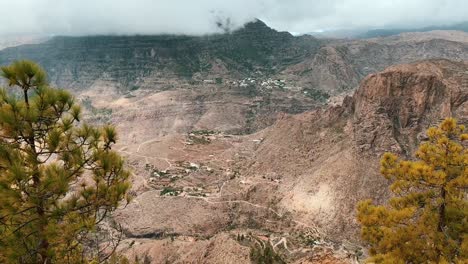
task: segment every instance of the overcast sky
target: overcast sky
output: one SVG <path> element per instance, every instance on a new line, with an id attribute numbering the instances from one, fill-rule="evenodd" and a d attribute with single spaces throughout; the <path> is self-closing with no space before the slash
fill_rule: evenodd
<path id="1" fill-rule="evenodd" d="M 98 34 L 149 34 L 166 33 L 193 34 L 197 35 L 217 32 L 216 21 L 225 21 L 228 17 L 234 27 L 239 27 L 255 18 L 260 18 L 275 29 L 293 32 L 308 32 L 321 30 L 363 28 L 406 27 L 416 27 L 454 23 L 468 20 L 468 0 L 0 0 L 0 34 L 34 34 L 75 35 Z"/>

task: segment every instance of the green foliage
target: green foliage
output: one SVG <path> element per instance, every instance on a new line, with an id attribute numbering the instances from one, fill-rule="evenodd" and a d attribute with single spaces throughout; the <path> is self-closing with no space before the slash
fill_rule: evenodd
<path id="1" fill-rule="evenodd" d="M 250 259 L 252 263 L 259 264 L 284 264 L 286 263 L 279 254 L 275 252 L 271 245 L 267 244 L 259 244 L 257 243 L 251 247 L 250 255 Z"/>
<path id="2" fill-rule="evenodd" d="M 330 97 L 331 96 L 327 93 L 317 89 L 311 89 L 307 88 L 309 89 L 303 89 L 303 91 L 307 97 L 309 97 L 320 102 L 325 103 Z"/>
<path id="3" fill-rule="evenodd" d="M 124 167 L 124 161 L 116 152 L 111 150 L 117 139 L 116 131 L 112 126 L 96 127 L 86 124 L 79 124 L 81 111 L 71 95 L 65 91 L 49 87 L 45 78 L 45 73 L 37 64 L 27 61 L 18 61 L 7 67 L 1 67 L 2 76 L 7 79 L 10 87 L 23 90 L 23 97 L 16 96 L 5 89 L 0 89 L 0 263 L 81 263 L 86 259 L 100 259 L 101 255 L 87 255 L 86 250 L 87 240 L 109 213 L 116 209 L 120 202 L 127 197 L 127 192 L 130 188 L 129 173 Z M 36 95 L 30 98 L 32 92 Z"/>
<path id="4" fill-rule="evenodd" d="M 199 135 L 203 135 L 208 136 L 217 134 L 221 133 L 219 131 L 209 130 L 195 130 L 190 133 L 192 134 Z"/>
<path id="5" fill-rule="evenodd" d="M 23 88 L 37 88 L 46 85 L 46 75 L 45 71 L 36 64 L 24 60 L 14 62 L 9 66 L 1 67 L 2 75 L 8 82 L 8 86 L 18 86 Z"/>
<path id="6" fill-rule="evenodd" d="M 211 143 L 211 139 L 208 137 L 217 134 L 219 134 L 220 133 L 212 130 L 197 130 L 189 133 L 188 138 L 192 144 L 209 144 Z"/>
<path id="7" fill-rule="evenodd" d="M 180 192 L 180 191 L 171 187 L 165 187 L 162 191 L 161 189 L 160 196 L 168 195 L 171 196 L 177 196 Z"/>
<path id="8" fill-rule="evenodd" d="M 372 258 L 368 261 L 378 263 L 468 263 L 468 203 L 466 197 L 466 191 L 468 187 L 468 152 L 464 143 L 468 138 L 468 134 L 464 133 L 465 127 L 457 124 L 454 119 L 446 119 L 437 127 L 430 128 L 427 133 L 430 141 L 421 144 L 416 154 L 417 161 L 399 160 L 395 155 L 388 153 L 384 155 L 381 161 L 381 173 L 388 179 L 392 181 L 391 190 L 393 195 L 387 206 L 376 206 L 369 200 L 360 202 L 358 206 L 358 219 L 362 226 L 362 238 L 369 243 Z"/>
<path id="9" fill-rule="evenodd" d="M 191 78 L 195 72 L 195 71 L 192 66 L 181 62 L 179 62 L 174 68 L 175 71 L 180 77 Z"/>

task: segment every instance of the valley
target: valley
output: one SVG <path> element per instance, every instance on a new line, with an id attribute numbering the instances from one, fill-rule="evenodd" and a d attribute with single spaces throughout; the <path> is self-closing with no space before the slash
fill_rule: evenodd
<path id="1" fill-rule="evenodd" d="M 369 198 L 382 203 L 388 198 L 388 182 L 379 175 L 379 158 L 386 150 L 411 158 L 426 129 L 449 115 L 458 118 L 463 125 L 468 123 L 468 33 L 454 31 L 410 33 L 381 38 L 350 40 L 317 39 L 310 36 L 295 37 L 286 32 L 277 32 L 258 20 L 233 33 L 200 37 L 178 36 L 124 36 L 56 37 L 41 43 L 0 49 L 0 64 L 5 65 L 18 58 L 35 60 L 47 70 L 52 84 L 71 90 L 83 106 L 87 121 L 98 124 L 112 123 L 116 126 L 119 138 L 116 148 L 125 158 L 132 173 L 132 202 L 118 210 L 109 221 L 122 227 L 123 237 L 119 250 L 131 258 L 147 258 L 154 263 L 250 263 L 252 248 L 269 246 L 290 263 L 359 263 L 369 254 L 360 240 L 355 206 L 358 201 Z"/>

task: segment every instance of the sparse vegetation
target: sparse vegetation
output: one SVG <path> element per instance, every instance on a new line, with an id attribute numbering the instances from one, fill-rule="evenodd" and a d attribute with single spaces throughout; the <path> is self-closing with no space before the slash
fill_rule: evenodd
<path id="1" fill-rule="evenodd" d="M 301 91 L 308 97 L 318 101 L 324 103 L 330 98 L 330 95 L 327 93 L 323 91 L 316 89 L 308 88 L 306 88 Z"/>
<path id="2" fill-rule="evenodd" d="M 284 264 L 286 263 L 283 259 L 279 254 L 275 252 L 271 245 L 267 243 L 266 243 L 258 242 L 260 243 L 256 243 L 251 247 L 250 256 L 252 263 L 259 264 Z"/>
<path id="3" fill-rule="evenodd" d="M 177 196 L 179 195 L 181 191 L 177 189 L 170 187 L 166 187 L 160 192 L 160 196 Z"/>
<path id="4" fill-rule="evenodd" d="M 192 144 L 202 144 L 202 145 L 211 143 L 211 136 L 213 136 L 217 134 L 219 134 L 219 132 L 211 130 L 197 130 L 190 132 L 188 135 L 189 142 Z"/>
<path id="5" fill-rule="evenodd" d="M 92 102 L 90 98 L 88 97 L 85 98 L 81 100 L 81 102 L 84 107 L 90 111 L 95 118 L 99 121 L 103 122 L 107 122 L 109 121 L 112 114 L 112 109 L 106 108 L 97 108 L 92 105 Z"/>
<path id="6" fill-rule="evenodd" d="M 300 233 L 298 237 L 301 242 L 305 245 L 309 247 L 312 247 L 318 244 L 319 240 L 317 237 L 312 235 L 308 233 Z"/>
<path id="7" fill-rule="evenodd" d="M 191 132 L 192 133 L 196 135 L 203 135 L 207 136 L 212 135 L 219 134 L 219 132 L 212 130 L 196 130 Z"/>

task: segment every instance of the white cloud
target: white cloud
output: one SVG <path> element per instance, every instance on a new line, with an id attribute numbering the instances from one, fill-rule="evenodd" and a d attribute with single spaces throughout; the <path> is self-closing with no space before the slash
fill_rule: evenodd
<path id="1" fill-rule="evenodd" d="M 464 21 L 468 19 L 468 1 L 464 0 L 272 0 L 0 0 L 0 34 L 61 34 L 72 35 L 95 34 L 155 34 L 159 33 L 202 34 L 218 32 L 215 21 L 230 18 L 234 27 L 239 27 L 257 16 L 277 29 L 298 32 L 307 32 L 315 30 L 360 27 L 369 28 L 391 26 L 423 26 Z"/>

